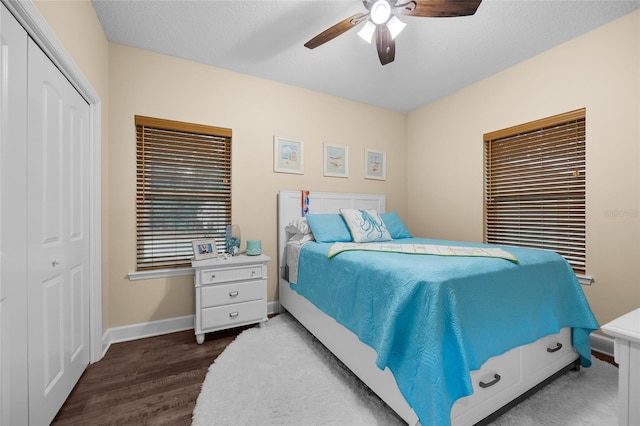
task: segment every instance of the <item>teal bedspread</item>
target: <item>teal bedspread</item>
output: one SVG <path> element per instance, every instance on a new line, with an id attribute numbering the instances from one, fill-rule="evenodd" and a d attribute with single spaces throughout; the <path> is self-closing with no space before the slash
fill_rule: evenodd
<path id="1" fill-rule="evenodd" d="M 533 342 L 541 337 L 558 332 L 562 327 L 573 327 L 573 345 L 579 353 L 582 366 L 591 366 L 589 335 L 598 326 L 575 275 L 566 261 L 555 252 L 514 247 L 506 248 L 520 260 L 518 264 L 501 258 L 453 257 L 380 252 L 352 251 L 341 253 L 330 259 L 326 256 L 332 243 L 310 243 L 303 246 L 300 254 L 297 283 L 291 283 L 294 289 L 358 336 L 361 341 L 377 351 L 377 366 L 381 369 L 387 367 L 392 371 L 401 392 L 424 425 L 450 425 L 450 410 L 455 400 L 473 393 L 469 372 L 479 369 L 486 360 L 517 346 Z M 413 238 L 395 241 L 399 243 L 465 245 L 459 242 Z"/>

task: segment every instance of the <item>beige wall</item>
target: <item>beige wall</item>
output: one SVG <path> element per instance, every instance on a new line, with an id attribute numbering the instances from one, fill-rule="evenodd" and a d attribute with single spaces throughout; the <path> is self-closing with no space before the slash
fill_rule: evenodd
<path id="1" fill-rule="evenodd" d="M 108 224 L 104 217 L 108 215 L 108 153 L 106 148 L 108 144 L 108 113 L 109 105 L 108 88 L 109 84 L 108 65 L 108 42 L 90 0 L 64 1 L 49 1 L 34 1 L 35 5 L 54 32 L 85 77 L 101 98 L 102 136 L 102 195 L 103 219 L 102 228 L 103 234 L 107 235 L 109 231 Z M 109 283 L 109 269 L 104 266 L 108 264 L 109 255 L 108 240 L 103 238 L 102 251 L 103 267 L 102 271 L 103 283 Z M 109 298 L 108 285 L 103 285 L 103 331 L 109 327 Z"/>
<path id="2" fill-rule="evenodd" d="M 233 132 L 233 221 L 241 226 L 244 240 L 254 238 L 263 240 L 263 251 L 274 259 L 269 266 L 269 301 L 277 300 L 276 271 L 276 196 L 278 189 L 312 189 L 320 191 L 345 191 L 388 194 L 387 206 L 406 218 L 406 116 L 401 114 L 273 82 L 123 46 L 108 43 L 90 1 L 35 1 L 36 6 L 102 99 L 103 177 L 103 329 L 124 325 L 193 314 L 193 289 L 190 277 L 129 281 L 126 275 L 135 269 L 135 139 L 133 116 L 137 114 L 232 128 Z M 273 173 L 273 134 L 303 139 L 305 144 L 305 172 L 302 176 Z M 346 179 L 322 177 L 322 144 L 325 140 L 350 147 L 350 177 Z M 369 147 L 387 151 L 387 182 L 373 181 L 363 179 L 364 147 Z"/>
<path id="3" fill-rule="evenodd" d="M 640 230 L 639 226 L 640 140 L 640 12 L 636 12 L 411 113 L 408 118 L 407 135 L 409 226 L 414 233 L 432 237 L 482 242 L 483 235 L 483 134 L 493 131 L 586 106 L 587 132 L 587 272 L 597 280 L 591 287 L 583 287 L 596 317 L 603 324 L 622 314 L 640 306 Z"/>
<path id="4" fill-rule="evenodd" d="M 134 114 L 231 128 L 233 130 L 232 153 L 232 221 L 240 225 L 243 239 L 261 239 L 264 253 L 272 257 L 269 267 L 268 301 L 277 300 L 276 247 L 276 196 L 279 189 L 309 189 L 319 191 L 344 191 L 388 194 L 387 205 L 406 218 L 406 115 L 274 82 L 117 44 L 110 44 L 110 95 L 109 188 L 109 242 L 110 300 L 111 326 L 115 326 L 193 314 L 193 286 L 191 276 L 130 282 L 125 276 L 135 269 L 135 140 Z M 304 175 L 273 173 L 273 138 L 274 134 L 304 140 Z M 323 141 L 349 146 L 349 179 L 322 177 Z M 387 151 L 387 180 L 383 182 L 364 179 L 364 147 Z"/>
<path id="5" fill-rule="evenodd" d="M 409 114 L 405 115 L 248 76 L 107 42 L 89 0 L 77 1 L 36 1 L 37 7 L 102 99 L 103 145 L 103 299 L 104 328 L 191 314 L 193 291 L 189 277 L 130 282 L 125 276 L 134 269 L 135 225 L 134 218 L 135 188 L 133 115 L 140 114 L 233 128 L 233 221 L 241 225 L 244 238 L 262 238 L 264 252 L 275 258 L 269 267 L 269 301 L 276 300 L 276 193 L 280 188 L 387 193 L 389 209 L 397 210 L 415 234 L 439 238 L 482 241 L 482 137 L 483 133 L 582 107 L 587 109 L 588 188 L 587 225 L 587 270 L 597 281 L 584 290 L 601 324 L 640 305 L 640 286 L 638 279 L 640 252 L 639 204 L 640 124 L 640 11 L 628 16 Z M 272 135 L 276 134 L 305 140 L 305 172 L 303 176 L 272 173 Z M 350 179 L 322 177 L 322 141 L 350 146 Z M 382 182 L 363 180 L 363 151 L 365 146 L 388 151 L 388 181 Z"/>

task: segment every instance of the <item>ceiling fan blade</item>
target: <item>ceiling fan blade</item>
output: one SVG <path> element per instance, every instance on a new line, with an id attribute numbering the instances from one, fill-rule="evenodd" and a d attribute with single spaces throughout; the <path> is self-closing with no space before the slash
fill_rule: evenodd
<path id="1" fill-rule="evenodd" d="M 384 27 L 379 26 L 376 30 L 376 45 L 381 65 L 385 65 L 389 63 L 394 61 L 395 57 L 395 41 L 391 37 L 390 32 Z"/>
<path id="2" fill-rule="evenodd" d="M 412 0 L 407 2 L 402 1 L 394 6 L 395 10 L 401 14 L 420 17 L 454 17 L 474 15 L 482 0 Z"/>
<path id="3" fill-rule="evenodd" d="M 337 37 L 362 22 L 364 17 L 368 16 L 368 14 L 358 13 L 338 23 L 319 34 L 304 44 L 304 46 L 310 49 L 313 49 Z"/>

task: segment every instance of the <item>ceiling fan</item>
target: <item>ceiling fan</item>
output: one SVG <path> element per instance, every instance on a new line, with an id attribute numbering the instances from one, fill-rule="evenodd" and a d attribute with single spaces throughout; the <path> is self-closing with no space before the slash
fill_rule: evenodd
<path id="1" fill-rule="evenodd" d="M 370 44 L 374 34 L 379 58 L 382 65 L 386 65 L 395 59 L 395 38 L 406 25 L 396 17 L 394 13 L 411 16 L 424 17 L 456 17 L 474 15 L 482 0 L 413 0 L 409 1 L 401 0 L 363 0 L 367 13 L 358 13 L 332 26 L 305 43 L 305 47 L 313 49 L 333 39 L 365 21 L 365 25 L 357 34 Z"/>

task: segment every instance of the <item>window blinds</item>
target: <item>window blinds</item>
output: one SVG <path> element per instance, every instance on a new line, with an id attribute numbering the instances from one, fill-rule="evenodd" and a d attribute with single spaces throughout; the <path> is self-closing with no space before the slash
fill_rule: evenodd
<path id="1" fill-rule="evenodd" d="M 585 273 L 585 180 L 586 176 L 585 159 L 585 110 L 582 109 L 484 135 L 485 151 L 485 241 L 492 244 L 513 245 L 554 250 L 566 258 L 576 273 Z"/>
<path id="2" fill-rule="evenodd" d="M 219 249 L 223 250 L 226 225 L 231 222 L 231 130 L 221 128 L 139 116 L 135 116 L 137 139 L 137 187 L 136 208 L 137 230 L 137 271 L 189 266 L 193 254 L 191 240 L 204 238 L 215 238 Z"/>

